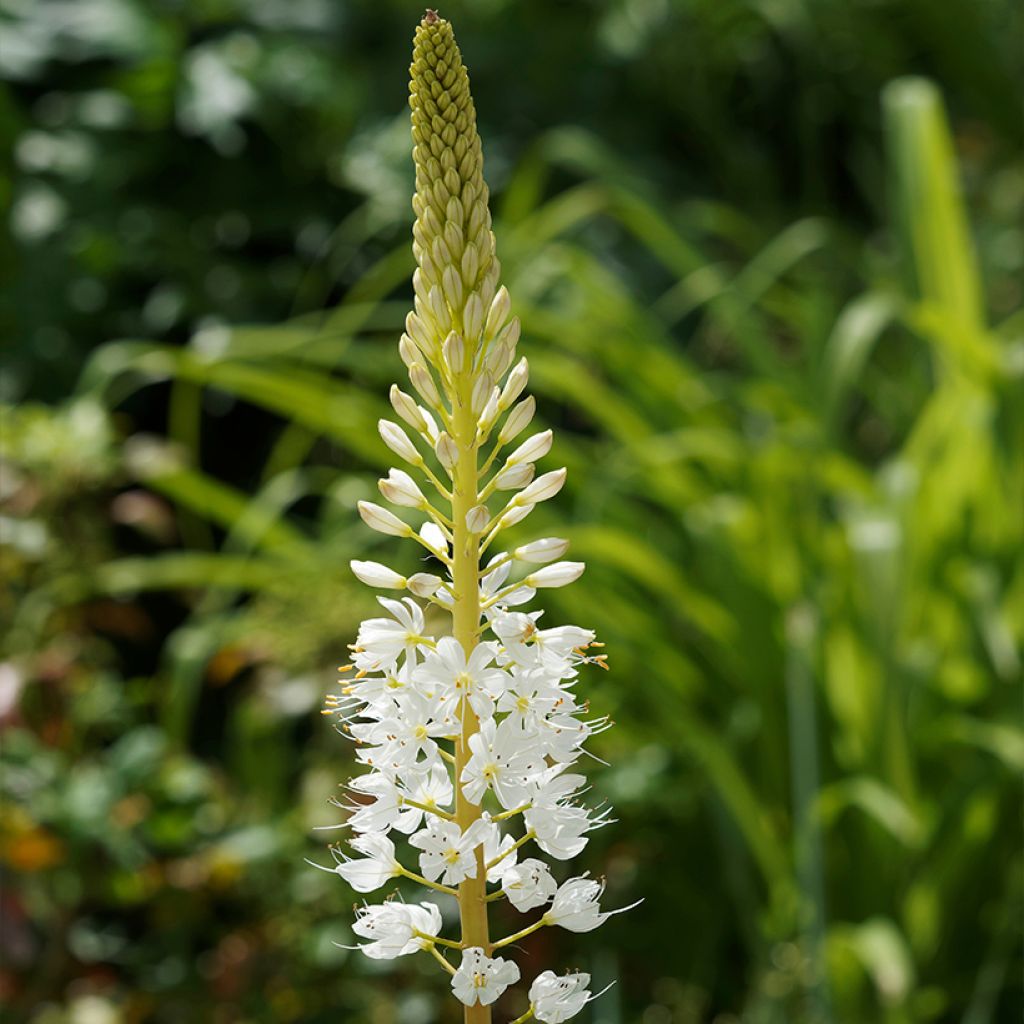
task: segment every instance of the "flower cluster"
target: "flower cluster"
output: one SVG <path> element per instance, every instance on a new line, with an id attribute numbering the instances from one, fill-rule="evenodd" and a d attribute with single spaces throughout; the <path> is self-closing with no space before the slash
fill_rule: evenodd
<path id="1" fill-rule="evenodd" d="M 372 587 L 414 595 L 379 599 L 384 614 L 362 622 L 340 694 L 329 699 L 328 711 L 352 740 L 365 773 L 351 781 L 344 806 L 353 835 L 345 849 L 335 849 L 335 871 L 360 893 L 377 893 L 393 879 L 405 878 L 459 901 L 461 938 L 443 938 L 440 907 L 391 899 L 359 908 L 354 928 L 366 956 L 386 960 L 425 950 L 450 974 L 453 994 L 467 1007 L 466 1020 L 489 1021 L 489 1006 L 521 976 L 516 964 L 495 954 L 545 925 L 589 932 L 610 916 L 599 904 L 604 885 L 586 876 L 557 881 L 548 864 L 576 856 L 609 813 L 580 803 L 585 778 L 572 770 L 588 739 L 609 723 L 592 717 L 576 692 L 580 666 L 605 663 L 591 630 L 575 626 L 543 627 L 541 611 L 522 611 L 539 589 L 566 586 L 582 575 L 583 563 L 562 560 L 568 542 L 552 537 L 489 554 L 500 534 L 560 491 L 566 470 L 535 474 L 535 465 L 552 447 L 551 431 L 536 432 L 508 451 L 533 419 L 534 400 L 522 397 L 528 375 L 527 360 L 515 361 L 519 328 L 499 275 L 468 79 L 448 23 L 429 11 L 416 33 L 411 89 L 417 177 L 415 305 L 399 347 L 417 398 L 393 386 L 390 399 L 400 422 L 380 421 L 381 439 L 409 468 L 392 468 L 378 486 L 387 502 L 424 518 L 417 528 L 383 506 L 362 501 L 359 512 L 370 528 L 417 542 L 436 571 L 405 576 L 377 562 L 353 561 L 354 574 Z M 591 997 L 585 973 L 558 977 L 546 970 L 529 986 L 530 1009 L 521 1017 L 555 1024 L 573 1017 Z M 533 921 L 509 935 L 490 939 L 487 905 L 502 898 Z M 452 635 L 439 635 L 449 615 Z M 409 849 L 400 860 L 396 839 Z"/>

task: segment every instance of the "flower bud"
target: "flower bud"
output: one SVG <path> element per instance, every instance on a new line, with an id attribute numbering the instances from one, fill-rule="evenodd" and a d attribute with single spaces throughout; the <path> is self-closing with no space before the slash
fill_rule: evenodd
<path id="1" fill-rule="evenodd" d="M 463 312 L 463 333 L 472 351 L 476 349 L 482 331 L 484 319 L 484 308 L 479 293 L 474 291 L 467 300 Z"/>
<path id="2" fill-rule="evenodd" d="M 533 396 L 528 396 L 511 409 L 498 435 L 498 439 L 501 444 L 505 444 L 513 439 L 531 422 L 537 405 Z"/>
<path id="3" fill-rule="evenodd" d="M 522 463 L 533 463 L 548 453 L 551 449 L 553 437 L 552 431 L 549 429 L 532 436 L 520 445 L 506 460 L 506 465 L 514 465 Z"/>
<path id="4" fill-rule="evenodd" d="M 520 561 L 539 564 L 547 563 L 559 558 L 568 550 L 569 541 L 559 538 L 543 538 L 517 548 L 513 552 L 513 557 Z"/>
<path id="5" fill-rule="evenodd" d="M 453 375 L 463 372 L 465 362 L 465 347 L 462 337 L 454 332 L 450 332 L 445 340 L 442 350 L 445 363 Z"/>
<path id="6" fill-rule="evenodd" d="M 400 389 L 397 384 L 393 384 L 390 390 L 390 400 L 393 408 L 398 416 L 413 429 L 421 433 L 427 433 L 427 424 L 422 415 L 418 406 L 412 397 Z"/>
<path id="7" fill-rule="evenodd" d="M 412 478 L 403 471 L 392 468 L 389 472 L 388 478 L 379 480 L 378 485 L 380 492 L 388 501 L 400 506 L 414 508 L 422 508 L 425 504 L 425 498 L 420 489 Z"/>
<path id="8" fill-rule="evenodd" d="M 428 598 L 432 596 L 440 586 L 442 582 L 441 578 L 435 575 L 427 573 L 417 573 L 407 579 L 406 582 L 407 588 L 415 595 L 422 598 Z"/>
<path id="9" fill-rule="evenodd" d="M 414 387 L 428 404 L 437 408 L 441 406 L 441 400 L 432 376 L 422 363 L 414 362 L 409 368 L 410 380 Z"/>
<path id="10" fill-rule="evenodd" d="M 470 509 L 466 514 L 465 522 L 468 530 L 472 533 L 479 533 L 483 531 L 490 521 L 490 513 L 485 505 L 477 505 Z"/>
<path id="11" fill-rule="evenodd" d="M 378 422 L 378 428 L 381 438 L 390 450 L 404 460 L 412 464 L 419 464 L 423 459 L 404 431 L 398 424 L 381 418 Z"/>
<path id="12" fill-rule="evenodd" d="M 496 488 L 503 491 L 520 489 L 525 487 L 534 479 L 535 467 L 531 462 L 520 465 L 506 465 L 496 476 L 494 482 Z"/>
<path id="13" fill-rule="evenodd" d="M 528 504 L 537 503 L 549 499 L 558 493 L 563 487 L 567 473 L 566 468 L 561 468 L 544 474 L 523 490 L 514 500 L 518 504 Z"/>
<path id="14" fill-rule="evenodd" d="M 525 577 L 522 584 L 537 588 L 555 588 L 567 585 L 575 581 L 581 576 L 585 568 L 585 563 L 579 562 L 562 561 L 547 565 Z"/>
<path id="15" fill-rule="evenodd" d="M 478 418 L 478 435 L 483 438 L 489 433 L 498 415 L 499 409 L 498 403 L 500 396 L 500 391 L 496 386 L 491 388 L 491 393 Z"/>
<path id="16" fill-rule="evenodd" d="M 402 537 L 411 536 L 413 531 L 410 526 L 386 509 L 372 502 L 360 501 L 357 506 L 360 515 L 364 522 L 372 529 L 385 534 Z"/>
<path id="17" fill-rule="evenodd" d="M 526 518 L 535 507 L 533 504 L 516 504 L 500 517 L 499 524 L 500 529 L 504 529 L 520 522 Z"/>
<path id="18" fill-rule="evenodd" d="M 458 447 L 454 441 L 447 432 L 442 432 L 434 446 L 435 453 L 440 463 L 450 474 L 453 470 L 458 458 Z"/>
<path id="19" fill-rule="evenodd" d="M 406 578 L 387 567 L 377 562 L 352 560 L 350 566 L 354 575 L 363 583 L 372 587 L 386 589 L 404 589 L 407 583 Z"/>
<path id="20" fill-rule="evenodd" d="M 500 402 L 502 408 L 508 408 L 519 396 L 528 382 L 529 373 L 527 360 L 524 356 L 510 373 L 503 389 Z"/>
<path id="21" fill-rule="evenodd" d="M 407 368 L 411 368 L 423 355 L 407 335 L 403 334 L 400 339 L 399 344 L 399 354 L 404 364 Z"/>
<path id="22" fill-rule="evenodd" d="M 511 302 L 507 288 L 503 285 L 498 290 L 488 312 L 484 332 L 486 337 L 493 337 L 504 324 L 509 314 Z"/>
<path id="23" fill-rule="evenodd" d="M 471 397 L 471 409 L 475 417 L 479 418 L 489 399 L 491 390 L 493 386 L 488 374 L 481 374 L 475 382 Z"/>

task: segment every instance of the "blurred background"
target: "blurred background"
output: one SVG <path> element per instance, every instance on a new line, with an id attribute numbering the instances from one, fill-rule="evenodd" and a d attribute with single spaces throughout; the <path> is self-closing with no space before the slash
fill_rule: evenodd
<path id="1" fill-rule="evenodd" d="M 573 964 L 616 986 L 579 1019 L 609 1024 L 1012 1024 L 1022 1012 L 1021 660 L 1024 629 L 1024 165 L 1021 104 L 1024 9 L 1012 0 L 492 0 L 446 6 L 472 74 L 502 257 L 543 421 L 558 431 L 546 468 L 569 464 L 567 490 L 523 525 L 520 537 L 565 533 L 590 568 L 583 583 L 552 595 L 547 617 L 597 627 L 613 668 L 584 680 L 595 707 L 619 725 L 595 741 L 594 792 L 618 812 L 574 866 L 608 876 L 608 905 L 647 901 L 592 935 L 540 932 L 525 942 L 524 973 Z M 317 711 L 372 596 L 349 576 L 350 557 L 401 559 L 354 514 L 389 459 L 373 428 L 400 367 L 395 344 L 410 301 L 411 166 L 406 75 L 419 4 L 386 0 L 0 0 L 4 206 L 2 522 L 0 999 L 12 1024 L 454 1022 L 455 1006 L 427 957 L 377 966 L 346 951 L 354 893 L 303 859 L 324 861 L 330 797 L 351 772 L 350 750 Z M 523 1011 L 514 994 L 496 1019 Z"/>

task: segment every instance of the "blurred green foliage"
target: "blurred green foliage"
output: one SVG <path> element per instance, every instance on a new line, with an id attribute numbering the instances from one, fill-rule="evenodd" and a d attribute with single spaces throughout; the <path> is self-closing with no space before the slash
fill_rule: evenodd
<path id="1" fill-rule="evenodd" d="M 599 739 L 595 791 L 614 802 L 620 823 L 598 834 L 579 867 L 607 875 L 612 901 L 645 896 L 645 906 L 591 937 L 537 934 L 526 956 L 575 962 L 617 986 L 591 1009 L 594 1024 L 1001 1024 L 1021 1016 L 1021 663 L 1024 626 L 1023 178 L 1013 41 L 1021 13 L 1003 2 L 710 3 L 663 0 L 545 4 L 527 1 L 450 8 L 473 78 L 496 203 L 498 242 L 541 409 L 571 475 L 556 508 L 538 508 L 523 536 L 566 531 L 589 568 L 585 583 L 557 594 L 548 614 L 598 627 L 614 671 L 586 682 L 619 726 Z M 344 952 L 352 893 L 302 860 L 321 856 L 331 797 L 350 756 L 316 711 L 371 596 L 349 579 L 348 558 L 393 548 L 368 536 L 353 510 L 389 459 L 373 428 L 399 367 L 395 343 L 408 304 L 410 163 L 403 78 L 416 6 L 400 3 L 57 0 L 7 4 L 0 60 L 10 81 L 0 113 L 15 145 L 10 187 L 14 286 L 3 299 L 13 357 L 4 371 L 2 529 L 3 894 L 0 993 L 13 1020 L 45 1024 L 334 1021 L 416 1024 L 450 1019 L 429 966 L 403 960 L 398 978 Z M 909 71 L 934 77 L 954 113 L 955 147 L 937 88 Z"/>

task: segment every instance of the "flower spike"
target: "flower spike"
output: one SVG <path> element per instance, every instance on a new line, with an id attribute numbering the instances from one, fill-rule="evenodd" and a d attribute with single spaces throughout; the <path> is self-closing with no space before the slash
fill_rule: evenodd
<path id="1" fill-rule="evenodd" d="M 417 904 L 391 899 L 358 908 L 354 929 L 365 955 L 385 960 L 425 951 L 446 974 L 468 1024 L 490 1024 L 493 1004 L 521 978 L 518 966 L 501 956 L 544 926 L 589 932 L 617 912 L 601 910 L 602 884 L 584 875 L 559 884 L 541 856 L 566 861 L 584 849 L 590 832 L 611 820 L 608 807 L 589 808 L 580 801 L 586 779 L 570 770 L 608 720 L 588 718 L 589 704 L 574 693 L 583 666 L 603 663 L 592 631 L 576 626 L 539 627 L 542 612 L 521 610 L 541 589 L 568 586 L 583 574 L 584 563 L 564 560 L 569 543 L 547 536 L 492 555 L 486 550 L 541 502 L 554 498 L 565 484 L 566 470 L 536 471 L 555 443 L 551 430 L 538 430 L 507 451 L 533 421 L 535 401 L 524 393 L 529 375 L 526 359 L 515 360 L 520 327 L 500 278 L 469 79 L 449 23 L 429 9 L 415 33 L 410 87 L 416 180 L 413 235 L 415 303 L 398 346 L 410 383 L 389 390 L 397 421 L 380 420 L 380 438 L 407 468 L 392 468 L 378 484 L 383 499 L 403 513 L 363 500 L 357 508 L 366 525 L 382 534 L 415 541 L 428 564 L 409 577 L 377 561 L 354 560 L 352 572 L 369 587 L 413 595 L 378 599 L 384 613 L 361 623 L 340 695 L 330 696 L 325 710 L 356 745 L 356 759 L 366 771 L 348 784 L 348 852 L 335 848 L 336 873 L 359 893 L 372 893 L 397 879 L 429 889 L 430 900 Z M 559 977 L 545 970 L 529 986 L 530 1009 L 517 1020 L 566 1021 L 592 999 L 586 974 Z M 534 918 L 501 939 L 491 938 L 487 909 L 497 899 Z M 443 937 L 439 899 L 457 900 L 459 937 Z M 424 601 L 451 618 L 450 636 L 429 634 Z"/>

